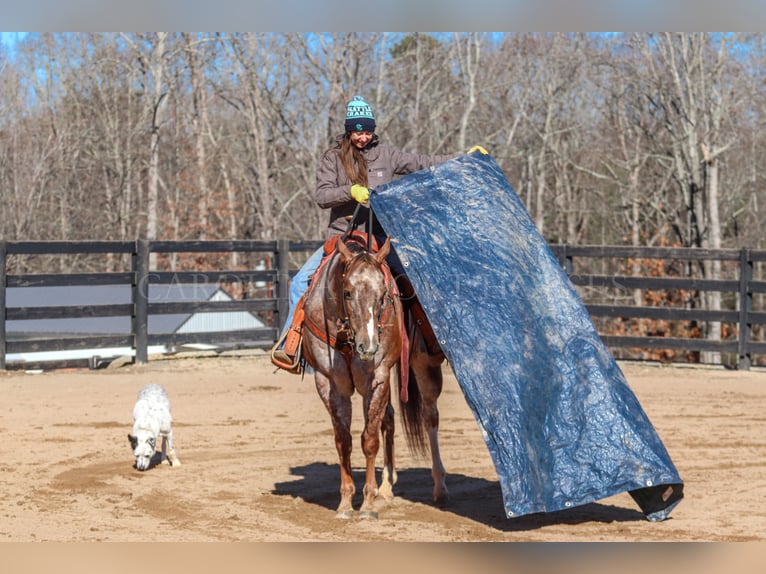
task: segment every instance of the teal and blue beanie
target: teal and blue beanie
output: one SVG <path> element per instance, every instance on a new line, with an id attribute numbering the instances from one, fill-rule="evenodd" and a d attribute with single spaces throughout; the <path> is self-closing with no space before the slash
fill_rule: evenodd
<path id="1" fill-rule="evenodd" d="M 365 131 L 374 132 L 376 127 L 374 115 L 371 106 L 360 96 L 354 96 L 353 100 L 348 103 L 345 124 L 345 129 L 347 132 L 360 131 Z"/>

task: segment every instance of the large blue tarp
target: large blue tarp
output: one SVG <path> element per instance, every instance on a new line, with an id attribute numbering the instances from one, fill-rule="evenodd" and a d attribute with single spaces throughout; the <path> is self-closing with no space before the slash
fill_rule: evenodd
<path id="1" fill-rule="evenodd" d="M 659 436 L 629 386 L 616 361 L 601 340 L 580 297 L 498 165 L 489 155 L 466 155 L 410 175 L 372 191 L 370 204 L 401 260 L 430 321 L 487 444 L 499 478 L 507 517 L 566 509 L 628 491 L 649 520 L 664 520 L 683 496 L 683 483 Z"/>

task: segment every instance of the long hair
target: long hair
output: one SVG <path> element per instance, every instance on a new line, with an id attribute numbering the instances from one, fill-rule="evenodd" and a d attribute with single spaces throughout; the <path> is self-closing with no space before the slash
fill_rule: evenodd
<path id="1" fill-rule="evenodd" d="M 339 145 L 340 160 L 348 177 L 352 183 L 368 187 L 368 168 L 366 158 L 358 148 L 351 143 L 350 135 L 347 131 Z"/>

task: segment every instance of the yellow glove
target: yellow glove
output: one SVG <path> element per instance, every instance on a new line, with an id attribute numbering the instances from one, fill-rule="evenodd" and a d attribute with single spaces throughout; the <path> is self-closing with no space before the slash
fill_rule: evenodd
<path id="1" fill-rule="evenodd" d="M 470 154 L 474 152 L 479 152 L 483 155 L 488 155 L 488 153 L 483 147 L 479 145 L 475 145 L 469 149 L 467 153 Z"/>
<path id="2" fill-rule="evenodd" d="M 358 202 L 363 204 L 368 202 L 369 198 L 369 191 L 367 187 L 362 186 L 358 184 L 353 184 L 350 191 L 352 197 Z"/>

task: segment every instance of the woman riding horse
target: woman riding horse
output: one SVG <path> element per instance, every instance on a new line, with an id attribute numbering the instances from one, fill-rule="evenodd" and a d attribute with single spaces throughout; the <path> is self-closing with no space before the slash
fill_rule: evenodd
<path id="1" fill-rule="evenodd" d="M 349 228 L 349 221 L 359 204 L 368 205 L 369 189 L 378 187 L 390 182 L 397 176 L 408 174 L 457 157 L 462 154 L 430 155 L 407 152 L 380 142 L 376 129 L 375 116 L 371 107 L 361 96 L 355 96 L 348 104 L 344 123 L 345 131 L 336 137 L 335 145 L 324 152 L 318 164 L 315 198 L 319 206 L 330 210 L 327 238 L 342 234 Z M 296 307 L 323 257 L 323 248 L 319 248 L 307 261 L 293 279 L 290 291 L 290 309 L 278 343 L 273 353 L 278 360 L 277 366 L 296 365 L 299 358 L 295 356 L 299 336 L 293 338 L 291 346 L 284 344 L 290 330 L 300 334 L 302 317 L 298 317 L 294 325 Z M 404 270 L 393 248 L 386 261 L 397 278 L 407 278 Z M 378 227 L 373 232 L 382 245 L 385 233 Z M 474 146 L 469 152 L 478 151 L 486 153 L 480 146 Z M 400 286 L 406 291 L 406 283 Z M 367 231 L 365 224 L 360 229 Z M 413 294 L 406 294 L 411 300 Z"/>
<path id="2" fill-rule="evenodd" d="M 446 473 L 440 457 L 438 438 L 439 415 L 436 403 L 442 389 L 441 364 L 444 358 L 424 314 L 417 319 L 418 304 L 399 259 L 382 229 L 369 229 L 362 223 L 361 231 L 371 233 L 382 247 L 375 255 L 347 248 L 340 236 L 349 232 L 350 220 L 369 199 L 369 187 L 378 187 L 394 179 L 461 155 L 426 155 L 410 153 L 379 143 L 372 107 L 358 96 L 348 103 L 344 133 L 336 137 L 336 145 L 324 153 L 317 168 L 316 203 L 330 211 L 327 239 L 336 238 L 340 253 L 324 253 L 329 241 L 309 258 L 293 280 L 290 292 L 290 313 L 271 357 L 276 365 L 296 373 L 301 371 L 301 341 L 305 336 L 304 359 L 314 370 L 317 389 L 332 419 L 341 470 L 341 501 L 336 516 L 343 518 L 351 517 L 354 484 L 350 476 L 350 431 L 351 395 L 356 391 L 363 396 L 365 425 L 361 441 L 366 460 L 366 476 L 361 516 L 377 516 L 371 505 L 379 494 L 384 500 L 392 497 L 396 475 L 393 450 L 394 416 L 390 396 L 390 374 L 398 364 L 402 417 L 409 446 L 416 453 L 426 454 L 426 443 L 431 456 L 431 472 L 434 482 L 433 501 L 441 504 L 447 501 Z M 384 441 L 384 464 L 381 487 L 377 487 L 373 469 L 381 433 Z M 362 265 L 355 262 L 363 261 L 366 267 L 378 267 L 379 272 L 367 271 L 365 282 L 350 273 Z M 486 153 L 479 145 L 468 151 Z M 410 306 L 409 313 L 404 312 L 402 302 Z M 311 278 L 313 287 L 306 293 Z M 362 216 L 361 222 L 373 220 Z"/>

